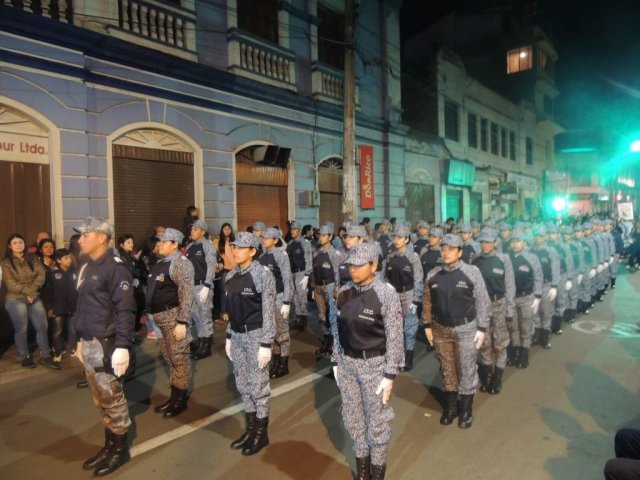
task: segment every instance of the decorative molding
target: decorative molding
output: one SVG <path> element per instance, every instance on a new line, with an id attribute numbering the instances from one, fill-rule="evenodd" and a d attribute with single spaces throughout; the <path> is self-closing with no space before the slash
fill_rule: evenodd
<path id="1" fill-rule="evenodd" d="M 139 129 L 127 133 L 116 139 L 113 143 L 117 145 L 133 146 L 154 149 L 167 150 L 183 152 L 193 152 L 193 149 L 179 138 L 165 131 L 152 129 Z"/>

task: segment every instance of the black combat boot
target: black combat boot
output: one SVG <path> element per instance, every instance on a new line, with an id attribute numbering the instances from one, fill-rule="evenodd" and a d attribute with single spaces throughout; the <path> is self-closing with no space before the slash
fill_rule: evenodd
<path id="1" fill-rule="evenodd" d="M 516 363 L 516 367 L 520 369 L 524 369 L 528 367 L 529 365 L 529 349 L 524 347 L 520 347 L 520 355 L 517 365 Z"/>
<path id="2" fill-rule="evenodd" d="M 231 443 L 230 447 L 233 449 L 240 449 L 244 448 L 246 444 L 249 440 L 254 435 L 256 426 L 256 412 L 252 412 L 248 413 L 245 413 L 245 432 L 236 440 Z"/>
<path id="3" fill-rule="evenodd" d="M 279 366 L 281 359 L 281 354 L 276 354 L 274 353 L 273 355 L 271 368 L 269 372 L 269 377 L 272 378 L 276 378 L 276 372 Z"/>
<path id="4" fill-rule="evenodd" d="M 198 338 L 194 339 L 190 344 L 190 353 L 193 355 L 201 348 L 202 338 Z"/>
<path id="5" fill-rule="evenodd" d="M 175 401 L 178 393 L 178 389 L 172 385 L 170 385 L 171 390 L 171 394 L 170 397 L 167 401 L 162 404 L 155 407 L 154 411 L 157 413 L 162 413 L 166 411 Z"/>
<path id="6" fill-rule="evenodd" d="M 549 339 L 550 331 L 548 330 L 542 330 L 542 332 L 540 344 L 543 348 L 548 350 L 551 349 L 551 345 Z"/>
<path id="7" fill-rule="evenodd" d="M 188 393 L 188 389 L 176 389 L 177 393 L 174 402 L 167 407 L 164 412 L 163 417 L 168 418 L 174 417 L 178 415 L 184 411 L 188 408 L 187 404 L 189 396 Z"/>
<path id="8" fill-rule="evenodd" d="M 244 446 L 242 450 L 242 455 L 248 456 L 256 454 L 265 447 L 269 445 L 268 430 L 268 425 L 269 421 L 268 417 L 256 419 L 256 427 L 254 433 Z"/>
<path id="9" fill-rule="evenodd" d="M 302 315 L 298 316 L 293 326 L 293 329 L 300 332 L 305 330 L 306 329 L 307 321 L 307 316 L 305 315 Z"/>
<path id="10" fill-rule="evenodd" d="M 502 381 L 503 369 L 496 367 L 494 369 L 493 376 L 491 380 L 491 383 L 487 390 L 489 394 L 493 395 L 500 394 L 502 387 Z"/>
<path id="11" fill-rule="evenodd" d="M 197 352 L 193 355 L 193 358 L 198 359 L 202 359 L 208 357 L 212 355 L 211 351 L 213 336 L 209 336 L 201 339 L 200 347 Z"/>
<path id="12" fill-rule="evenodd" d="M 513 346 L 508 354 L 508 356 L 507 365 L 512 366 L 517 366 L 519 362 L 521 353 L 522 347 L 517 346 Z"/>
<path id="13" fill-rule="evenodd" d="M 110 430 L 105 428 L 105 443 L 103 448 L 97 452 L 98 453 L 87 460 L 83 463 L 83 469 L 87 470 L 91 470 L 95 469 L 97 465 L 101 463 L 108 455 L 108 451 L 110 447 L 112 442 L 112 438 L 113 434 Z"/>
<path id="14" fill-rule="evenodd" d="M 551 333 L 552 332 L 557 335 L 561 335 L 562 333 L 561 324 L 562 320 L 560 316 L 556 315 L 552 317 L 551 329 Z"/>
<path id="15" fill-rule="evenodd" d="M 333 335 L 324 335 L 321 345 L 316 351 L 316 355 L 321 356 L 329 356 L 332 354 L 333 340 Z"/>
<path id="16" fill-rule="evenodd" d="M 370 456 L 361 458 L 357 457 L 356 460 L 356 480 L 370 480 L 370 471 L 371 467 L 370 460 Z"/>
<path id="17" fill-rule="evenodd" d="M 490 379 L 489 379 L 491 371 L 491 367 L 483 364 L 478 364 L 478 373 L 480 381 L 480 392 L 487 392 L 490 384 Z"/>
<path id="18" fill-rule="evenodd" d="M 531 341 L 531 346 L 535 346 L 540 344 L 541 336 L 541 331 L 543 331 L 539 328 L 535 328 Z"/>
<path id="19" fill-rule="evenodd" d="M 384 465 L 372 465 L 371 468 L 371 480 L 384 480 L 386 471 L 386 464 L 382 464 Z"/>
<path id="20" fill-rule="evenodd" d="M 407 372 L 413 369 L 413 359 L 414 351 L 412 350 L 406 350 L 405 353 L 404 361 L 404 365 L 400 370 L 404 372 Z"/>
<path id="21" fill-rule="evenodd" d="M 289 374 L 288 364 L 289 358 L 289 356 L 281 356 L 280 361 L 280 362 L 273 378 L 280 378 L 284 376 Z"/>
<path id="22" fill-rule="evenodd" d="M 452 424 L 457 415 L 457 402 L 458 392 L 445 392 L 446 400 L 445 408 L 441 417 L 440 422 L 443 425 L 448 425 Z"/>
<path id="23" fill-rule="evenodd" d="M 610 283 L 610 287 L 611 289 L 615 289 L 616 282 L 616 278 L 611 278 Z"/>
<path id="24" fill-rule="evenodd" d="M 474 395 L 461 395 L 460 407 L 460 411 L 458 421 L 458 427 L 463 429 L 467 429 L 471 427 L 473 422 L 472 407 Z"/>
<path id="25" fill-rule="evenodd" d="M 112 432 L 112 442 L 107 450 L 108 454 L 96 467 L 94 471 L 94 476 L 104 476 L 111 473 L 130 460 L 129 448 L 127 438 L 127 434 L 117 435 Z"/>

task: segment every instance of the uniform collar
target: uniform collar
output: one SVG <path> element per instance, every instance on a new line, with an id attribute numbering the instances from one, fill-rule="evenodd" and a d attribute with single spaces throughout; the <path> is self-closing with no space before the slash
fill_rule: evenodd
<path id="1" fill-rule="evenodd" d="M 110 248 L 106 250 L 105 253 L 96 259 L 95 260 L 91 259 L 90 260 L 91 263 L 98 264 L 98 265 L 103 264 L 110 254 L 113 255 Z"/>
<path id="2" fill-rule="evenodd" d="M 245 269 L 242 269 L 239 264 L 235 267 L 237 272 L 241 275 L 243 275 L 247 272 L 251 270 L 257 262 L 258 261 L 254 259 L 249 266 Z"/>
<path id="3" fill-rule="evenodd" d="M 169 262 L 178 257 L 181 256 L 181 252 L 179 250 L 170 255 L 165 257 L 163 257 L 158 261 L 165 262 Z"/>
<path id="4" fill-rule="evenodd" d="M 459 261 L 452 265 L 444 265 L 443 263 L 443 270 L 450 272 L 457 270 L 461 268 L 463 262 L 460 259 Z"/>
<path id="5" fill-rule="evenodd" d="M 355 283 L 353 283 L 353 286 L 356 291 L 362 293 L 367 291 L 374 287 L 375 283 L 380 281 L 379 277 L 375 274 L 373 281 L 366 285 L 362 286 Z"/>

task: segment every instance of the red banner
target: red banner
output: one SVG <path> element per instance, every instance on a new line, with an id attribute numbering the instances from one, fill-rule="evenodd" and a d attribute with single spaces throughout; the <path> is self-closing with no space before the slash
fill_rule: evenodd
<path id="1" fill-rule="evenodd" d="M 360 173 L 360 189 L 361 209 L 375 209 L 374 173 L 374 163 L 373 146 L 360 146 L 359 149 Z"/>

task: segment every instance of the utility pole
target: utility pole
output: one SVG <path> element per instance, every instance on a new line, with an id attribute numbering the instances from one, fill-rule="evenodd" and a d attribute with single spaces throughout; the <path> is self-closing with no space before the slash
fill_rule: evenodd
<path id="1" fill-rule="evenodd" d="M 355 92 L 356 88 L 355 75 L 355 4 L 356 0 L 345 0 L 345 39 L 344 82 L 343 87 L 344 111 L 343 168 L 343 197 L 342 210 L 344 222 L 357 221 L 357 204 L 358 192 L 356 188 L 355 133 Z"/>

